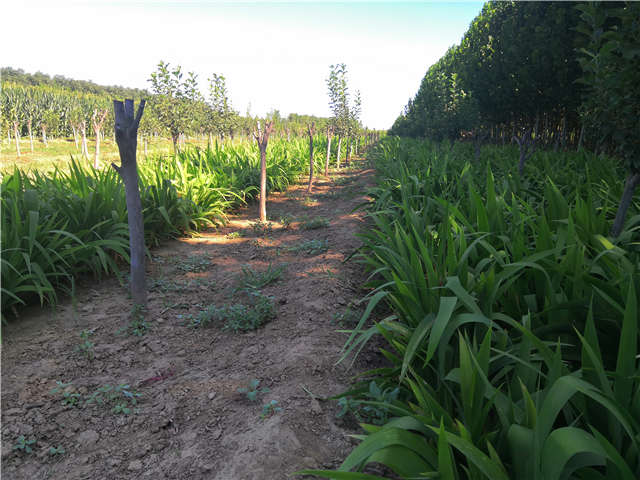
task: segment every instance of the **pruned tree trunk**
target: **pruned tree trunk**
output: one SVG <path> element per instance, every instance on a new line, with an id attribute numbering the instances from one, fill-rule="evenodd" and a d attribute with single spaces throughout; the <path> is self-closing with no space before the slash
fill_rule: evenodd
<path id="1" fill-rule="evenodd" d="M 330 128 L 328 126 L 327 131 L 328 142 L 327 145 L 327 152 L 324 171 L 324 175 L 328 177 L 328 170 L 330 158 L 331 150 L 332 133 Z"/>
<path id="2" fill-rule="evenodd" d="M 629 172 L 625 183 L 625 187 L 621 199 L 611 231 L 611 237 L 618 237 L 622 231 L 627 211 L 632 201 L 635 190 L 640 184 L 640 172 L 636 171 L 637 172 Z"/>
<path id="3" fill-rule="evenodd" d="M 18 126 L 18 122 L 13 122 L 14 132 L 14 136 L 16 147 L 17 157 L 20 157 L 21 155 L 19 140 L 20 136 L 19 135 Z"/>
<path id="4" fill-rule="evenodd" d="M 259 211 L 260 221 L 266 222 L 267 218 L 266 209 L 266 197 L 267 193 L 266 186 L 267 177 L 266 170 L 266 151 L 270 134 L 273 132 L 273 122 L 268 120 L 265 124 L 264 130 L 261 130 L 260 123 L 259 121 L 254 132 L 254 137 L 258 144 L 260 152 L 260 167 L 261 171 L 260 186 L 260 198 Z"/>
<path id="5" fill-rule="evenodd" d="M 579 151 L 583 148 L 582 147 L 584 136 L 585 127 L 583 123 L 580 130 L 580 131 L 578 143 L 577 147 L 577 151 Z"/>
<path id="6" fill-rule="evenodd" d="M 309 174 L 309 178 L 307 192 L 309 194 L 311 193 L 313 181 L 313 174 L 314 168 L 313 151 L 314 147 L 313 142 L 313 137 L 315 133 L 315 122 L 312 122 L 308 127 L 309 143 L 310 155 Z"/>
<path id="7" fill-rule="evenodd" d="M 519 175 L 522 176 L 524 172 L 525 162 L 531 157 L 535 151 L 535 145 L 536 141 L 531 135 L 531 129 L 528 129 L 523 135 L 519 137 L 515 135 L 513 136 L 512 140 L 518 144 L 519 148 L 519 158 L 518 167 Z"/>
<path id="8" fill-rule="evenodd" d="M 30 148 L 32 154 L 34 151 L 34 146 L 32 130 L 32 120 L 30 117 L 27 122 L 28 131 L 30 142 Z"/>
<path id="9" fill-rule="evenodd" d="M 100 145 L 101 141 L 101 130 L 108 112 L 106 109 L 100 112 L 95 108 L 92 118 L 92 123 L 96 139 L 94 161 L 94 168 L 98 169 L 99 167 Z M 137 138 L 136 141 L 137 144 Z"/>
<path id="10" fill-rule="evenodd" d="M 336 167 L 339 171 L 340 167 L 340 157 L 342 140 L 342 136 L 340 134 L 339 137 L 337 152 L 337 163 Z"/>
<path id="11" fill-rule="evenodd" d="M 179 134 L 175 133 L 173 133 L 172 132 L 171 137 L 173 144 L 174 150 L 174 154 L 179 154 L 178 139 Z"/>
<path id="12" fill-rule="evenodd" d="M 137 130 L 144 110 L 145 100 L 141 100 L 134 119 L 134 100 L 126 99 L 124 105 L 122 101 L 114 100 L 115 129 L 116 141 L 119 150 L 121 162 L 120 166 L 112 165 L 124 181 L 130 239 L 130 258 L 131 262 L 130 279 L 131 294 L 134 305 L 146 307 L 147 303 L 147 294 L 145 274 L 145 256 L 144 229 L 141 200 L 138 183 L 139 179 L 136 160 L 137 140 Z"/>
<path id="13" fill-rule="evenodd" d="M 77 129 L 75 125 L 72 125 L 72 129 L 75 145 L 76 150 L 80 149 L 79 148 L 79 144 L 78 139 Z"/>
<path id="14" fill-rule="evenodd" d="M 86 122 L 84 119 L 79 125 L 81 133 L 82 138 L 81 149 L 81 153 L 83 157 L 83 158 L 88 159 L 88 149 L 87 145 L 86 128 Z"/>

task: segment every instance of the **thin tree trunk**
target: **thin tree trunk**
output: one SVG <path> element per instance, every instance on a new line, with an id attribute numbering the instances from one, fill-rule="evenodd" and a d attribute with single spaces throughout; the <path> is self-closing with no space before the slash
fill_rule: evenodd
<path id="1" fill-rule="evenodd" d="M 11 141 L 10 126 L 7 130 L 8 143 L 9 147 L 11 145 Z"/>
<path id="2" fill-rule="evenodd" d="M 328 176 L 328 170 L 330 158 L 331 150 L 331 144 L 332 138 L 331 134 L 328 133 L 328 137 L 327 152 L 325 165 L 324 174 L 326 176 Z"/>
<path id="3" fill-rule="evenodd" d="M 13 122 L 14 130 L 14 136 L 16 147 L 17 157 L 20 157 L 21 155 L 19 140 L 20 136 L 19 137 L 18 126 L 18 122 Z"/>
<path id="4" fill-rule="evenodd" d="M 73 124 L 72 127 L 73 134 L 76 150 L 78 150 L 79 146 L 77 131 L 77 129 Z"/>
<path id="5" fill-rule="evenodd" d="M 640 172 L 630 172 L 627 177 L 624 190 L 621 199 L 611 231 L 611 237 L 618 237 L 622 231 L 627 211 L 632 201 L 635 190 L 640 183 Z"/>
<path id="6" fill-rule="evenodd" d="M 121 166 L 112 165 L 122 178 L 125 186 L 125 191 L 130 239 L 130 260 L 131 264 L 130 277 L 131 294 L 133 302 L 136 306 L 147 307 L 147 294 L 145 272 L 145 260 L 144 227 L 139 187 L 139 179 L 136 160 L 137 140 L 137 131 L 144 109 L 144 99 L 140 102 L 136 116 L 133 116 L 133 100 L 126 100 L 124 107 L 122 101 L 114 101 L 116 139 L 121 159 Z"/>
<path id="7" fill-rule="evenodd" d="M 266 151 L 269 137 L 273 131 L 273 122 L 265 122 L 265 127 L 263 131 L 261 131 L 259 122 L 254 132 L 254 136 L 258 144 L 260 152 L 260 167 L 261 171 L 260 182 L 260 190 L 259 211 L 260 221 L 265 222 L 267 221 L 266 208 L 266 198 L 267 194 L 266 185 L 267 176 L 266 169 Z"/>
<path id="8" fill-rule="evenodd" d="M 342 140 L 342 136 L 339 136 L 339 139 L 337 153 L 337 165 L 336 167 L 339 171 L 340 167 L 340 157 Z"/>
<path id="9" fill-rule="evenodd" d="M 145 157 L 147 156 L 148 152 L 148 140 L 146 135 L 143 140 L 144 148 L 144 153 Z"/>
<path id="10" fill-rule="evenodd" d="M 34 146 L 32 130 L 32 120 L 30 117 L 27 122 L 28 131 L 30 142 L 30 148 L 32 154 L 34 151 Z"/>
<path id="11" fill-rule="evenodd" d="M 585 128 L 584 124 L 582 124 L 580 131 L 577 149 L 577 151 L 580 151 L 582 149 L 582 145 L 583 141 Z"/>
<path id="12" fill-rule="evenodd" d="M 80 125 L 80 127 L 82 139 L 81 149 L 83 158 L 88 159 L 88 150 L 86 132 L 86 121 L 82 121 Z"/>
<path id="13" fill-rule="evenodd" d="M 45 147 L 48 147 L 48 144 L 46 132 L 46 125 L 42 124 L 41 128 L 42 134 L 43 144 L 44 142 Z"/>
<path id="14" fill-rule="evenodd" d="M 99 130 L 96 134 L 95 154 L 94 155 L 94 168 L 97 169 L 99 168 L 99 164 L 100 146 L 100 134 Z"/>
<path id="15" fill-rule="evenodd" d="M 267 218 L 266 211 L 266 197 L 267 193 L 266 188 L 266 148 L 260 148 L 260 167 L 261 171 L 260 182 L 260 194 L 259 213 L 260 221 L 266 222 Z"/>
<path id="16" fill-rule="evenodd" d="M 313 179 L 314 164 L 313 155 L 314 151 L 313 138 L 315 131 L 315 122 L 308 126 L 309 142 L 310 155 L 309 172 L 309 179 L 308 184 L 307 193 L 310 194 L 312 189 Z"/>

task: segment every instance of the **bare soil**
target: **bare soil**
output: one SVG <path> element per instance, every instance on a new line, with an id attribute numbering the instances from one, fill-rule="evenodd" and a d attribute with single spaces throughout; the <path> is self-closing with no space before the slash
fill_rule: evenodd
<path id="1" fill-rule="evenodd" d="M 355 432 L 355 424 L 337 417 L 338 403 L 323 399 L 347 390 L 352 376 L 381 362 L 371 350 L 360 355 L 351 370 L 348 362 L 337 364 L 346 336 L 335 314 L 343 313 L 351 302 L 362 297 L 363 269 L 353 260 L 342 263 L 361 245 L 355 234 L 363 226 L 363 213 L 352 209 L 366 200 L 365 190 L 372 182 L 372 171 L 362 169 L 319 180 L 309 197 L 302 183 L 268 199 L 267 212 L 273 219 L 272 231 L 262 236 L 250 226 L 257 217 L 257 204 L 234 215 L 226 227 L 206 232 L 199 237 L 179 239 L 154 250 L 149 267 L 150 295 L 146 334 L 137 337 L 129 329 L 131 306 L 125 288 L 114 278 L 81 287 L 75 301 L 66 301 L 53 310 L 34 308 L 23 311 L 20 319 L 4 327 L 2 355 L 2 475 L 8 479 L 272 479 L 291 478 L 291 473 L 304 468 L 336 468 L 355 444 L 348 434 Z M 281 278 L 260 290 L 274 299 L 277 316 L 256 331 L 235 333 L 215 324 L 203 329 L 190 326 L 190 320 L 210 305 L 222 306 L 242 303 L 247 296 L 238 291 L 243 265 L 262 271 L 271 265 L 287 264 Z M 112 412 L 116 403 L 83 405 L 87 397 L 102 386 L 128 384 L 128 392 L 141 394 L 129 414 Z M 328 240 L 328 251 L 318 254 L 297 253 L 291 248 L 312 239 Z M 253 379 L 260 380 L 259 388 L 269 388 L 254 401 L 238 391 Z M 329 227 L 301 230 L 299 220 L 318 216 L 329 218 Z M 78 405 L 62 405 L 63 392 L 51 393 L 58 381 L 65 382 L 67 395 L 80 395 Z M 13 449 L 20 436 L 36 440 L 32 454 Z M 90 331 L 91 356 L 77 350 L 82 330 Z M 262 416 L 263 406 L 273 399 L 282 410 Z M 66 453 L 51 455 L 49 449 L 60 445 Z M 288 230 L 278 219 L 294 219 Z"/>

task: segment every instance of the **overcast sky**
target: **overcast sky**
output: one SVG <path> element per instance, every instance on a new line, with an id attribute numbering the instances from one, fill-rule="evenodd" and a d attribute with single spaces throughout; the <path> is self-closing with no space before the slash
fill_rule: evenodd
<path id="1" fill-rule="evenodd" d="M 3 24 L 0 30 L 0 65 L 97 82 L 106 85 L 149 88 L 148 78 L 160 59 L 198 74 L 200 86 L 204 89 L 212 73 L 224 74 L 234 108 L 244 114 L 249 104 L 253 115 L 263 115 L 269 110 L 278 109 L 283 117 L 293 112 L 329 116 L 326 83 L 330 64 L 347 63 L 350 91 L 360 90 L 362 97 L 362 121 L 368 127 L 384 129 L 389 128 L 410 97 L 414 95 L 427 68 L 451 46 L 458 43 L 471 21 L 481 10 L 482 2 L 303 2 L 135 1 L 49 1 L 9 0 L 2 7 Z"/>

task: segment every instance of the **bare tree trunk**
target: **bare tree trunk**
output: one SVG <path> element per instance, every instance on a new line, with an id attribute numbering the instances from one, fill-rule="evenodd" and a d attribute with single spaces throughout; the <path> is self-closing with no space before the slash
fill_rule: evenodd
<path id="1" fill-rule="evenodd" d="M 342 136 L 340 135 L 339 134 L 339 139 L 337 153 L 337 165 L 336 167 L 339 171 L 340 167 L 340 157 L 342 140 Z"/>
<path id="2" fill-rule="evenodd" d="M 328 141 L 327 148 L 326 163 L 325 161 L 324 175 L 328 177 L 328 170 L 330 158 L 331 150 L 331 144 L 332 138 L 330 130 L 328 128 L 327 133 Z"/>
<path id="3" fill-rule="evenodd" d="M 531 136 L 531 129 L 529 129 L 520 137 L 514 135 L 512 140 L 518 144 L 519 148 L 519 158 L 518 167 L 519 175 L 523 176 L 525 164 L 528 159 L 532 156 L 535 151 L 535 140 Z"/>
<path id="4" fill-rule="evenodd" d="M 106 109 L 100 112 L 95 108 L 92 118 L 92 123 L 96 139 L 94 161 L 94 168 L 99 169 L 100 144 L 101 140 L 101 130 L 108 112 Z M 137 137 L 136 139 L 136 145 L 137 143 Z"/>
<path id="5" fill-rule="evenodd" d="M 27 122 L 28 132 L 30 143 L 30 150 L 32 154 L 34 151 L 34 146 L 32 130 L 32 120 L 30 117 Z"/>
<path id="6" fill-rule="evenodd" d="M 100 146 L 100 137 L 99 133 L 97 134 L 96 135 L 96 140 L 94 158 L 94 168 L 97 169 L 99 168 L 99 164 Z"/>
<path id="7" fill-rule="evenodd" d="M 48 143 L 46 133 L 46 125 L 42 123 L 41 127 L 43 143 L 44 143 L 45 147 L 48 147 Z"/>
<path id="8" fill-rule="evenodd" d="M 313 142 L 313 137 L 315 133 L 315 122 L 312 122 L 308 127 L 309 142 L 310 154 L 309 177 L 307 192 L 309 194 L 311 193 L 313 181 L 314 162 L 313 157 L 313 151 L 314 147 Z"/>
<path id="9" fill-rule="evenodd" d="M 583 148 L 582 147 L 584 136 L 585 127 L 583 123 L 580 130 L 580 131 L 577 149 L 577 151 L 579 151 Z"/>
<path id="10" fill-rule="evenodd" d="M 359 137 L 356 137 L 355 146 L 355 154 L 357 157 L 358 153 L 358 147 Z"/>
<path id="11" fill-rule="evenodd" d="M 86 159 L 88 159 L 88 151 L 86 133 L 86 121 L 84 120 L 80 123 L 80 127 L 82 139 L 81 150 L 82 156 Z"/>
<path id="12" fill-rule="evenodd" d="M 625 187 L 621 199 L 611 231 L 611 237 L 618 237 L 622 231 L 627 211 L 632 201 L 635 190 L 640 183 L 640 172 L 629 172 L 625 183 Z"/>
<path id="13" fill-rule="evenodd" d="M 144 148 L 144 153 L 145 157 L 147 156 L 148 152 L 148 141 L 147 136 L 144 136 L 143 140 Z"/>
<path id="14" fill-rule="evenodd" d="M 144 227 L 140 194 L 138 185 L 139 179 L 136 160 L 137 140 L 137 131 L 144 109 L 145 100 L 141 100 L 135 119 L 133 100 L 125 100 L 125 105 L 120 101 L 114 100 L 115 126 L 116 139 L 121 159 L 121 166 L 112 165 L 122 178 L 125 186 L 125 191 L 130 239 L 130 256 L 131 264 L 130 277 L 131 294 L 134 305 L 146 307 L 147 303 L 147 294 L 145 272 L 145 260 Z"/>
<path id="15" fill-rule="evenodd" d="M 179 134 L 173 133 L 172 132 L 171 137 L 173 144 L 174 150 L 174 154 L 178 154 L 179 153 L 178 140 Z"/>
<path id="16" fill-rule="evenodd" d="M 9 147 L 11 145 L 11 141 L 10 126 L 7 130 L 8 143 Z"/>
<path id="17" fill-rule="evenodd" d="M 21 155 L 19 140 L 20 138 L 18 128 L 18 122 L 13 122 L 14 132 L 14 136 L 16 147 L 17 157 L 20 157 Z"/>
<path id="18" fill-rule="evenodd" d="M 72 125 L 72 128 L 73 134 L 76 150 L 78 150 L 79 146 L 78 138 L 77 129 L 75 125 Z"/>
<path id="19" fill-rule="evenodd" d="M 265 124 L 264 132 L 261 130 L 259 121 L 254 132 L 254 136 L 258 144 L 260 152 L 260 167 L 261 171 L 260 186 L 260 196 L 259 211 L 260 221 L 265 222 L 267 221 L 266 208 L 266 197 L 267 193 L 266 188 L 266 182 L 267 178 L 266 169 L 266 151 L 270 134 L 273 132 L 273 122 L 268 120 Z"/>

